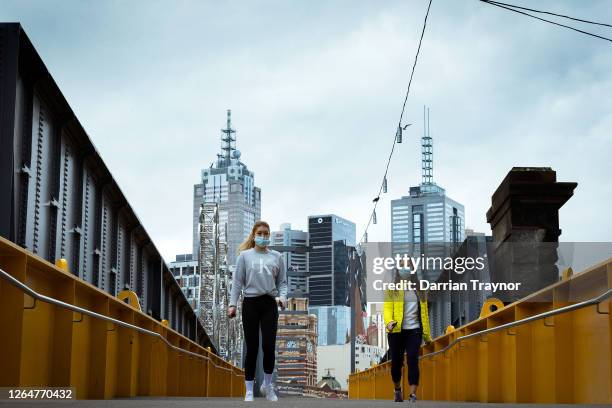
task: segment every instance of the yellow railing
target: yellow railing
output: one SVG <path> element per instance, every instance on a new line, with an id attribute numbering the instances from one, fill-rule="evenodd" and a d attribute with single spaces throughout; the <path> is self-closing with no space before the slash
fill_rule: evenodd
<path id="1" fill-rule="evenodd" d="M 610 314 L 610 296 L 612 284 L 612 258 L 573 276 L 566 276 L 563 280 L 493 312 L 481 314 L 481 318 L 437 338 L 431 343 L 421 348 L 419 398 L 426 400 L 466 401 L 520 403 L 612 403 L 612 318 Z M 393 399 L 393 387 L 390 375 L 390 361 L 369 369 L 349 376 L 349 399 Z M 406 366 L 404 366 L 403 384 L 404 394 L 408 388 Z"/>
<path id="2" fill-rule="evenodd" d="M 0 334 L 0 387 L 74 387 L 78 399 L 148 396 L 241 396 L 244 392 L 243 372 L 206 349 L 129 305 L 4 239 L 0 237 L 0 314 L 4 326 Z"/>

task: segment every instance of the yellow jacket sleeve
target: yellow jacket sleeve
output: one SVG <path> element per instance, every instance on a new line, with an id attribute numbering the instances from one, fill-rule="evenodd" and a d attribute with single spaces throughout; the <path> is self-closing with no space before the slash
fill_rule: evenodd
<path id="1" fill-rule="evenodd" d="M 394 321 L 394 303 L 392 298 L 388 291 L 385 291 L 384 298 L 384 303 L 383 308 L 385 331 L 389 322 Z"/>
<path id="2" fill-rule="evenodd" d="M 431 337 L 431 333 L 429 321 L 428 308 L 427 301 L 422 301 L 420 302 L 421 306 L 420 308 L 421 312 L 421 319 L 423 331 L 423 340 L 427 343 L 431 342 L 432 341 Z"/>

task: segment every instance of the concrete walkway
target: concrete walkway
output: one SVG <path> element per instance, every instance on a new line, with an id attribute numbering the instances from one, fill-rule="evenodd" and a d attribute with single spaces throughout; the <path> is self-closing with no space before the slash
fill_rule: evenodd
<path id="1" fill-rule="evenodd" d="M 216 398 L 173 398 L 144 398 L 101 400 L 74 400 L 60 401 L 26 400 L 18 401 L 0 400 L 0 407 L 14 407 L 85 408 L 97 407 L 106 408 L 192 408 L 215 407 L 267 407 L 274 406 L 286 408 L 333 408 L 337 407 L 348 408 L 390 407 L 407 406 L 413 406 L 407 402 L 399 404 L 392 401 L 372 400 L 344 400 L 297 398 L 281 398 L 278 403 L 272 403 L 260 398 L 250 404 L 238 399 Z M 466 408 L 477 407 L 494 407 L 498 408 L 505 407 L 538 408 L 566 406 L 570 407 L 579 405 L 555 404 L 500 404 L 496 403 L 486 404 L 470 402 L 453 402 L 419 401 L 414 406 L 437 408 L 438 407 Z M 609 405 L 589 405 L 589 407 L 602 407 L 609 408 Z"/>

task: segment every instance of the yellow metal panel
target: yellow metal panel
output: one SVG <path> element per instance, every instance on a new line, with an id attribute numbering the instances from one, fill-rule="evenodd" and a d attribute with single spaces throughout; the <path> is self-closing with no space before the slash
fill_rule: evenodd
<path id="1" fill-rule="evenodd" d="M 153 395 L 153 378 L 154 378 L 152 366 L 154 357 L 155 359 L 157 357 L 153 355 L 153 344 L 155 339 L 149 335 L 142 333 L 138 333 L 139 354 L 138 357 L 138 388 L 137 395 L 142 396 L 149 396 Z M 153 329 L 152 324 L 148 321 L 137 319 L 138 326 L 151 330 Z"/>
<path id="2" fill-rule="evenodd" d="M 485 337 L 486 341 L 486 371 L 482 377 L 486 377 L 486 394 L 485 401 L 490 402 L 502 402 L 502 379 L 501 372 L 503 368 L 501 337 L 503 333 L 497 332 L 489 334 Z M 487 328 L 494 327 L 500 323 L 494 319 L 488 318 L 487 320 Z"/>
<path id="3" fill-rule="evenodd" d="M 177 396 L 181 395 L 179 392 L 179 356 L 177 351 L 172 349 L 168 351 L 168 360 L 167 383 L 167 395 L 172 396 Z M 169 332 L 167 339 L 170 343 L 176 346 L 178 345 L 178 337 L 173 333 Z"/>
<path id="4" fill-rule="evenodd" d="M 435 373 L 434 390 L 434 400 L 448 400 L 450 392 L 449 391 L 450 384 L 449 373 L 450 370 L 449 361 L 445 353 L 442 353 L 434 356 L 433 361 L 434 366 L 432 371 Z M 437 352 L 449 344 L 448 337 L 447 335 L 440 341 L 435 343 L 434 348 Z"/>
<path id="5" fill-rule="evenodd" d="M 152 371 L 151 380 L 152 383 L 151 396 L 162 396 L 167 395 L 167 386 L 168 346 L 158 339 L 154 339 L 151 349 L 151 367 Z M 162 327 L 157 327 L 155 331 L 163 335 L 164 335 Z"/>
<path id="6" fill-rule="evenodd" d="M 608 314 L 597 313 L 596 306 L 575 311 L 574 326 L 574 357 L 573 364 L 575 372 L 574 403 L 608 403 L 612 402 L 611 390 L 609 386 L 611 374 L 610 335 L 610 320 Z M 609 300 L 607 305 L 600 306 L 600 311 L 609 311 Z"/>
<path id="7" fill-rule="evenodd" d="M 537 320 L 529 324 L 532 329 L 532 362 L 531 367 L 533 375 L 532 378 L 532 402 L 537 403 L 555 403 L 555 383 L 554 372 L 555 362 L 554 339 L 554 317 L 543 320 Z M 533 309 L 533 315 L 552 309 L 552 305 L 542 302 L 538 303 L 534 302 L 531 306 Z"/>
<path id="8" fill-rule="evenodd" d="M 445 353 L 423 359 L 421 363 L 421 381 L 418 394 L 421 399 L 446 399 L 464 401 L 533 403 L 612 403 L 612 317 L 610 313 L 611 301 L 607 300 L 596 306 L 576 310 L 463 341 L 455 345 Z M 480 318 L 437 339 L 433 343 L 422 348 L 421 353 L 426 354 L 443 348 L 455 338 L 532 316 L 597 296 L 612 287 L 612 259 L 608 259 L 578 274 L 564 273 L 564 279 L 506 307 L 497 300 L 490 300 L 486 306 L 495 305 L 497 310 L 484 307 Z M 349 383 L 350 398 L 363 398 L 370 397 L 359 388 L 374 376 L 380 375 L 377 369 L 351 375 Z"/>
<path id="9" fill-rule="evenodd" d="M 554 321 L 554 337 L 555 365 L 554 369 L 555 381 L 555 403 L 572 403 L 574 400 L 574 384 L 576 380 L 575 376 L 574 361 L 574 340 L 573 321 L 576 313 L 568 313 L 555 316 Z M 554 308 L 558 308 L 566 306 L 570 304 L 569 300 L 570 298 L 569 284 L 564 284 L 556 287 L 553 294 L 554 304 Z M 567 279 L 571 276 L 571 268 L 568 268 L 570 272 Z"/>
<path id="10" fill-rule="evenodd" d="M 477 338 L 472 338 L 462 342 L 462 346 L 461 344 L 463 357 L 462 364 L 464 368 L 462 372 L 464 380 L 462 389 L 465 393 L 464 401 L 478 401 L 479 379 L 479 372 L 477 368 L 479 359 L 479 354 L 478 349 L 481 341 Z M 470 334 L 467 330 L 464 334 Z"/>
<path id="11" fill-rule="evenodd" d="M 184 353 L 179 353 L 178 360 L 178 389 L 179 395 L 190 396 L 189 381 L 189 356 Z M 179 347 L 184 348 L 187 343 L 181 338 L 179 342 Z"/>
<path id="12" fill-rule="evenodd" d="M 531 368 L 533 352 L 531 337 L 531 326 L 527 325 L 522 325 L 512 329 L 516 334 L 516 341 L 515 339 L 516 348 L 516 403 L 528 403 L 532 401 L 532 389 L 533 385 L 532 376 L 533 376 Z M 515 312 L 517 320 L 526 317 L 520 306 L 516 305 Z"/>
<path id="13" fill-rule="evenodd" d="M 516 346 L 516 329 L 508 329 L 498 333 L 500 352 L 500 367 L 496 368 L 492 367 L 494 374 L 499 376 L 501 389 L 500 398 L 500 402 L 513 403 L 517 402 L 516 387 L 517 387 Z M 512 315 L 516 314 L 513 306 L 510 311 Z"/>
<path id="14" fill-rule="evenodd" d="M 128 397 L 135 396 L 135 391 L 132 386 L 133 368 L 132 360 L 135 359 L 133 343 L 135 334 L 132 329 L 121 327 L 115 327 L 117 346 L 116 363 L 116 382 L 117 380 L 116 393 L 116 397 Z M 122 321 L 130 323 L 134 322 L 133 311 L 121 310 Z"/>
<path id="15" fill-rule="evenodd" d="M 34 386 L 47 385 L 51 383 L 53 343 L 53 332 L 55 320 L 55 308 L 49 304 L 42 302 L 34 302 L 29 296 L 24 296 L 23 308 L 34 308 L 24 310 L 22 337 L 21 374 L 20 386 Z M 52 277 L 39 270 L 39 264 L 28 258 L 25 284 L 37 291 L 50 296 L 55 296 Z"/>
<path id="16" fill-rule="evenodd" d="M 20 290 L 0 279 L 0 310 L 2 314 L 3 328 L 0 332 L 0 360 L 4 366 L 0 370 L 0 387 L 20 386 L 21 368 L 21 357 L 23 353 L 23 336 L 24 300 L 25 296 Z M 24 283 L 26 271 L 26 254 L 19 248 L 13 245 L 0 245 L 0 267 Z"/>
<path id="17" fill-rule="evenodd" d="M 53 340 L 51 386 L 62 387 L 70 386 L 70 379 L 72 347 L 73 320 L 78 319 L 78 315 L 68 310 L 54 307 L 55 317 Z M 57 279 L 61 284 L 57 289 L 57 298 L 68 303 L 74 304 L 76 283 L 73 280 L 64 278 Z"/>
<path id="18" fill-rule="evenodd" d="M 232 371 L 217 369 L 203 360 L 188 356 L 172 350 L 158 338 L 40 301 L 35 302 L 20 290 L 0 279 L 0 311 L 5 328 L 0 334 L 0 358 L 3 367 L 0 371 L 0 386 L 75 386 L 77 398 L 103 398 L 130 397 L 138 395 L 166 395 L 201 396 L 208 393 L 220 396 L 244 395 L 243 371 L 236 368 Z M 231 367 L 228 363 L 168 327 L 84 281 L 67 272 L 66 265 L 61 263 L 57 267 L 0 237 L 0 267 L 38 292 L 60 300 L 161 334 L 173 344 L 193 352 L 211 356 L 219 366 Z M 188 378 L 181 387 L 180 380 L 186 373 Z"/>
<path id="19" fill-rule="evenodd" d="M 130 374 L 130 396 L 133 397 L 138 395 L 138 371 L 139 359 L 141 351 L 140 339 L 140 334 L 134 330 L 130 328 L 131 340 L 131 345 Z M 134 320 L 135 322 L 136 313 L 137 312 L 133 312 Z"/>
<path id="20" fill-rule="evenodd" d="M 75 313 L 72 329 L 71 370 L 71 385 L 76 388 L 76 394 L 78 399 L 84 399 L 89 397 L 89 373 L 92 368 L 90 366 L 90 359 L 91 321 L 91 317 L 85 315 L 81 316 Z M 75 304 L 81 307 L 89 309 L 92 307 L 90 300 L 84 292 L 84 287 L 78 283 L 75 292 Z"/>
<path id="21" fill-rule="evenodd" d="M 115 398 L 118 394 L 117 390 L 118 350 L 118 329 L 113 323 L 106 323 L 106 337 L 107 339 L 105 356 L 106 360 L 106 376 L 104 398 Z M 119 318 L 120 310 L 113 304 L 109 304 L 109 316 L 115 318 Z"/>
<path id="22" fill-rule="evenodd" d="M 434 397 L 435 380 L 433 371 L 434 365 L 433 358 L 420 359 L 420 381 L 418 395 L 422 399 L 432 400 Z M 430 342 L 430 344 L 422 348 L 422 353 L 428 353 L 434 351 L 434 344 Z M 403 376 L 405 389 L 408 389 L 407 369 L 405 370 Z"/>
<path id="23" fill-rule="evenodd" d="M 107 324 L 104 320 L 90 318 L 90 328 L 91 332 L 88 352 L 90 356 L 89 389 L 89 394 L 88 398 L 98 399 L 102 399 L 106 397 L 106 383 L 107 361 L 106 357 L 107 351 Z M 90 310 L 105 315 L 109 315 L 109 300 L 107 296 L 102 296 L 96 291 L 89 290 L 89 299 L 91 306 Z"/>

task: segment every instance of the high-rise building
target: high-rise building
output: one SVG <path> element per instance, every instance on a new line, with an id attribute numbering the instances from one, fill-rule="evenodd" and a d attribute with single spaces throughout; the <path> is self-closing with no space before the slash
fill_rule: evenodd
<path id="1" fill-rule="evenodd" d="M 271 245 L 276 247 L 280 246 L 289 247 L 303 248 L 304 251 L 282 251 L 287 269 L 288 293 L 289 297 L 308 297 L 308 253 L 306 250 L 309 244 L 308 232 L 291 229 L 291 224 L 285 223 L 280 226 L 280 231 L 273 231 L 271 235 Z"/>
<path id="2" fill-rule="evenodd" d="M 308 271 L 309 275 L 308 282 L 310 305 L 315 306 L 348 305 L 349 298 L 347 268 L 348 264 L 348 246 L 355 246 L 356 236 L 356 228 L 354 223 L 336 215 L 329 214 L 308 216 L 308 228 L 310 247 L 308 259 Z"/>
<path id="3" fill-rule="evenodd" d="M 235 360 L 240 358 L 239 354 L 242 330 L 239 319 L 230 322 L 225 314 L 232 271 L 236 260 L 238 247 L 249 234 L 255 222 L 261 216 L 261 190 L 254 186 L 254 174 L 240 160 L 241 154 L 236 148 L 236 130 L 231 127 L 231 110 L 227 110 L 227 127 L 221 130 L 221 153 L 217 153 L 217 161 L 201 171 L 200 183 L 194 185 L 193 216 L 193 242 L 192 255 L 178 255 L 176 260 L 170 266 L 181 275 L 179 282 L 188 296 L 192 305 L 221 355 L 228 359 Z M 193 267 L 197 272 L 197 276 L 188 276 L 183 273 L 184 267 Z M 190 264 L 182 265 L 188 256 Z"/>
<path id="4" fill-rule="evenodd" d="M 355 345 L 355 372 L 363 371 L 372 367 L 380 363 L 380 361 L 383 356 L 385 352 L 383 349 L 377 346 L 364 343 L 358 344 Z"/>
<path id="5" fill-rule="evenodd" d="M 194 185 L 193 216 L 193 258 L 198 259 L 200 244 L 200 232 L 199 228 L 200 216 L 200 206 L 204 203 L 218 202 L 219 206 L 219 226 L 227 225 L 227 265 L 235 265 L 238 247 L 249 234 L 256 220 L 261 218 L 261 191 L 254 183 L 254 173 L 248 169 L 246 165 L 240 161 L 241 153 L 236 148 L 236 130 L 231 127 L 231 111 L 228 109 L 226 129 L 221 129 L 221 146 L 222 152 L 217 154 L 217 160 L 208 167 L 202 170 L 200 182 Z"/>
<path id="6" fill-rule="evenodd" d="M 317 344 L 321 346 L 344 344 L 350 342 L 351 324 L 351 311 L 349 306 L 339 305 L 334 306 L 313 306 L 309 307 L 309 313 L 313 314 L 317 316 L 318 334 Z"/>
<path id="7" fill-rule="evenodd" d="M 176 255 L 175 261 L 171 262 L 169 266 L 169 269 L 178 283 L 186 297 L 190 305 L 198 315 L 200 299 L 200 275 L 198 267 L 198 261 L 193 258 L 192 254 L 182 254 L 180 255 Z"/>
<path id="8" fill-rule="evenodd" d="M 424 123 L 424 134 L 422 138 L 422 182 L 419 186 L 410 187 L 408 195 L 391 201 L 391 238 L 393 255 L 407 253 L 412 256 L 419 256 L 425 252 L 427 256 L 446 255 L 451 255 L 455 246 L 461 245 L 465 237 L 465 219 L 464 206 L 446 195 L 445 190 L 433 182 L 433 140 L 430 135 L 428 111 Z M 435 280 L 441 271 L 428 270 L 421 276 L 426 279 Z"/>
<path id="9" fill-rule="evenodd" d="M 393 254 L 402 253 L 409 253 L 417 257 L 426 252 L 428 256 L 443 255 L 450 255 L 454 246 L 460 244 L 465 239 L 464 224 L 465 226 L 464 206 L 447 196 L 444 189 L 436 185 L 421 186 L 411 187 L 409 195 L 391 201 L 391 238 Z"/>
<path id="10" fill-rule="evenodd" d="M 452 325 L 457 328 L 479 318 L 482 307 L 486 300 L 495 294 L 490 290 L 449 291 L 431 291 L 428 296 L 430 315 L 430 325 L 432 337 L 445 334 L 447 326 Z M 492 244 L 493 237 L 479 233 L 470 232 L 452 256 L 454 258 L 475 259 L 479 257 L 484 257 L 484 267 L 467 270 L 461 274 L 456 274 L 450 271 L 444 271 L 438 278 L 438 282 L 447 282 L 451 280 L 458 283 L 462 282 L 468 284 L 473 280 L 484 283 L 491 283 L 491 275 L 488 262 L 489 258 L 488 250 Z"/>
<path id="11" fill-rule="evenodd" d="M 386 351 L 388 348 L 388 341 L 387 334 L 384 322 L 384 318 L 383 303 L 369 303 L 369 320 L 370 322 L 368 326 L 368 344 L 375 345 Z M 372 339 L 370 336 L 370 331 L 373 326 L 376 330 L 375 341 L 371 341 Z"/>

